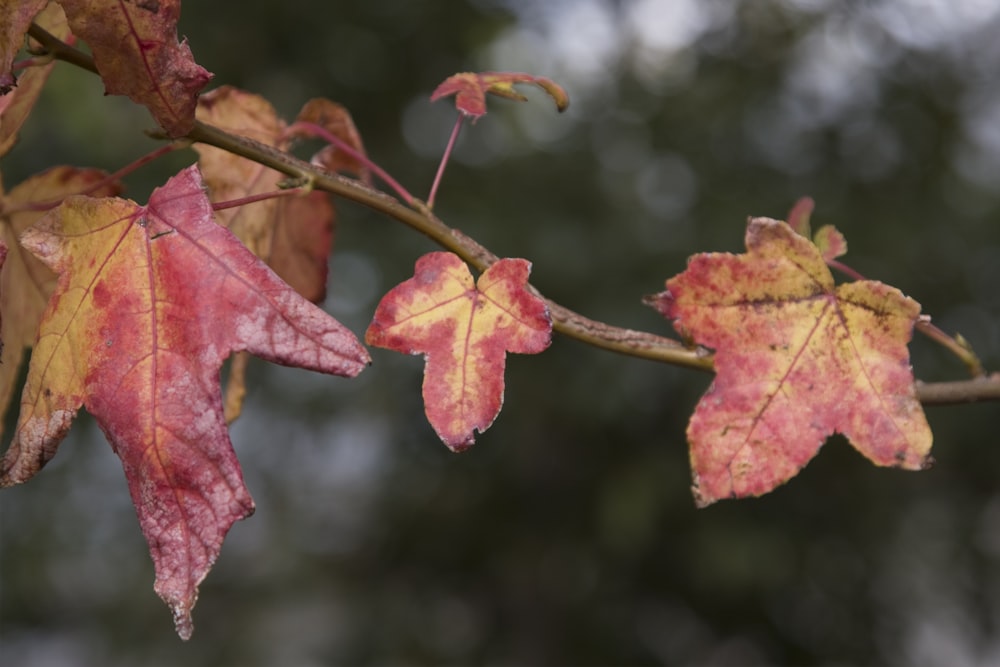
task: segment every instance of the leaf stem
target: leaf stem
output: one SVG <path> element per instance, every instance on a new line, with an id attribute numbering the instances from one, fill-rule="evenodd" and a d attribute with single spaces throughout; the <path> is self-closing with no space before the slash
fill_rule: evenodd
<path id="1" fill-rule="evenodd" d="M 32 23 L 29 27 L 27 34 L 40 43 L 45 50 L 55 58 L 97 74 L 99 73 L 93 58 L 89 55 L 64 42 L 47 31 L 36 23 Z"/>
<path id="2" fill-rule="evenodd" d="M 47 211 L 61 204 L 67 197 L 75 195 L 87 195 L 112 183 L 119 181 L 124 177 L 155 160 L 187 144 L 182 141 L 177 141 L 161 146 L 142 156 L 115 172 L 107 175 L 77 192 L 68 194 L 63 197 L 39 202 L 29 202 L 3 209 L 5 214 L 27 211 Z"/>
<path id="3" fill-rule="evenodd" d="M 303 194 L 308 191 L 301 188 L 289 188 L 266 192 L 226 201 L 212 203 L 213 212 L 242 206 L 267 200 L 288 196 L 298 196 Z"/>
<path id="4" fill-rule="evenodd" d="M 937 343 L 943 346 L 962 361 L 973 378 L 985 376 L 985 371 L 980 360 L 966 339 L 959 334 L 951 336 L 932 323 L 929 316 L 923 316 L 916 322 L 915 328 L 921 333 Z"/>
<path id="5" fill-rule="evenodd" d="M 497 256 L 468 236 L 447 226 L 431 212 L 427 206 L 415 198 L 411 207 L 382 192 L 375 190 L 363 183 L 331 172 L 249 138 L 232 134 L 197 120 L 187 138 L 195 142 L 205 143 L 252 160 L 293 177 L 308 179 L 314 188 L 345 197 L 395 219 L 422 233 L 443 247 L 455 253 L 479 271 L 483 271 L 498 260 Z M 667 363 L 708 371 L 712 368 L 711 357 L 703 350 L 689 348 L 674 340 L 653 334 L 616 327 L 589 319 L 545 298 L 553 319 L 554 329 L 563 334 L 599 348 Z"/>
<path id="6" fill-rule="evenodd" d="M 400 184 L 383 169 L 364 154 L 320 125 L 306 121 L 297 121 L 287 128 L 286 133 L 292 133 L 296 130 L 304 130 L 313 135 L 321 138 L 359 162 L 381 179 L 407 203 L 413 205 L 415 198 Z"/>
<path id="7" fill-rule="evenodd" d="M 966 367 L 974 378 L 985 375 L 985 371 L 978 357 L 969 343 L 959 335 L 952 337 L 931 322 L 930 316 L 920 316 L 914 326 L 917 331 L 944 347 L 958 358 Z M 862 274 L 836 259 L 826 261 L 828 266 L 837 270 L 855 280 L 867 280 Z"/>
<path id="8" fill-rule="evenodd" d="M 851 267 L 836 259 L 831 259 L 826 262 L 830 268 L 835 269 L 854 280 L 860 281 L 867 280 L 864 276 Z"/>
<path id="9" fill-rule="evenodd" d="M 427 201 L 427 208 L 432 210 L 434 204 L 437 191 L 442 180 L 445 169 L 460 132 L 463 123 L 464 113 L 459 113 L 454 126 L 434 179 Z"/>

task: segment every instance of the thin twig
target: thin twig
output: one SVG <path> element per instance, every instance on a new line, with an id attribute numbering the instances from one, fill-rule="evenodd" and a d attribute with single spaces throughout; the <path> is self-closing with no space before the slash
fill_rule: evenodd
<path id="1" fill-rule="evenodd" d="M 458 138 L 463 122 L 464 114 L 459 113 L 449 139 L 438 168 L 427 200 L 427 206 L 430 210 L 433 208 L 437 192 L 441 183 L 445 169 Z"/>
<path id="2" fill-rule="evenodd" d="M 366 155 L 318 124 L 306 121 L 296 121 L 285 132 L 290 134 L 297 129 L 301 129 L 321 138 L 359 162 L 382 180 L 406 202 L 411 205 L 416 200 L 410 193 L 389 174 Z"/>
<path id="3" fill-rule="evenodd" d="M 917 331 L 945 348 L 960 360 L 966 367 L 973 378 L 982 377 L 985 372 L 980 360 L 971 346 L 964 338 L 951 336 L 932 323 L 930 316 L 920 316 L 913 326 Z M 857 281 L 864 281 L 868 279 L 859 272 L 836 259 L 831 259 L 826 262 L 828 266 L 841 272 Z"/>

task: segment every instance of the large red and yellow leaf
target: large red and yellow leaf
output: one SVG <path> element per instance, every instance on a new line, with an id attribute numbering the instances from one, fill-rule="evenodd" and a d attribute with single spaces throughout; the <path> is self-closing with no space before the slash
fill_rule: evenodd
<path id="1" fill-rule="evenodd" d="M 335 213 L 328 194 L 314 190 L 306 194 L 266 199 L 247 205 L 219 210 L 216 215 L 217 221 L 228 228 L 257 256 L 263 260 L 302 296 L 317 303 L 325 299 L 329 256 L 332 247 Z M 204 122 L 283 150 L 287 150 L 286 126 L 269 102 L 262 97 L 228 86 L 223 86 L 202 96 L 197 106 L 197 117 Z M 212 202 L 232 201 L 275 192 L 286 175 L 252 161 L 206 144 L 196 144 L 200 165 Z M 246 355 L 237 355 L 232 361 L 226 388 L 225 400 L 227 421 L 234 421 L 241 412 L 245 389 Z"/>
<path id="2" fill-rule="evenodd" d="M 22 397 L 17 433 L 0 466 L 0 486 L 27 481 L 53 456 L 81 405 L 95 417 L 120 459 L 156 569 L 155 589 L 172 609 L 179 634 L 186 638 L 192 633 L 191 613 L 198 587 L 217 556 L 230 525 L 254 511 L 223 418 L 219 373 L 224 357 L 240 349 L 277 363 L 350 377 L 360 372 L 368 362 L 368 354 L 349 330 L 290 288 L 225 229 L 216 224 L 197 169 L 191 166 L 154 192 L 146 207 L 124 199 L 72 197 L 22 235 L 22 243 L 59 275 L 57 286 L 43 317 Z"/>
<path id="3" fill-rule="evenodd" d="M 503 403 L 506 352 L 529 354 L 543 351 L 550 344 L 552 324 L 545 303 L 526 289 L 530 263 L 522 259 L 501 259 L 486 270 L 475 284 L 465 262 L 452 253 L 436 252 L 421 257 L 416 264 L 414 277 L 393 288 L 381 301 L 366 334 L 366 343 L 409 354 L 423 354 L 426 360 L 423 395 L 427 417 L 437 433 L 448 447 L 458 452 L 474 444 L 474 431 L 484 432 L 495 420 Z"/>
<path id="4" fill-rule="evenodd" d="M 932 436 L 916 394 L 907 348 L 920 306 L 894 288 L 875 281 L 859 281 L 836 286 L 819 248 L 783 222 L 756 217 L 749 222 L 746 236 L 747 254 L 703 254 L 692 257 L 685 272 L 667 281 L 667 290 L 650 300 L 684 336 L 715 350 L 716 378 L 699 403 L 688 427 L 696 501 L 703 506 L 724 498 L 765 494 L 795 475 L 813 457 L 828 436 L 840 432 L 867 458 L 879 465 L 918 470 L 928 466 Z"/>
<path id="5" fill-rule="evenodd" d="M 157 123 L 172 137 L 183 136 L 193 127 L 198 94 L 211 78 L 211 74 L 196 63 L 186 42 L 177 42 L 177 24 L 180 14 L 180 0 L 59 0 L 65 11 L 74 34 L 89 45 L 108 94 L 124 95 L 149 109 Z"/>
<path id="6" fill-rule="evenodd" d="M 3 343 L 0 353 L 0 415 L 5 415 L 15 390 L 21 364 L 25 353 L 34 343 L 41 318 L 56 283 L 56 275 L 20 245 L 17 238 L 49 209 L 33 209 L 32 205 L 54 204 L 71 195 L 87 192 L 93 196 L 109 196 L 118 194 L 121 188 L 119 182 L 107 180 L 107 174 L 99 170 L 60 166 L 35 175 L 5 194 L 0 189 L 0 236 L 9 248 L 9 256 L 0 273 L 0 339 Z M 0 419 L 0 435 L 3 431 L 3 421 Z"/>
<path id="7" fill-rule="evenodd" d="M 541 88 L 552 98 L 561 113 L 569 106 L 569 96 L 563 88 L 550 79 L 525 73 L 509 72 L 465 72 L 453 75 L 441 83 L 432 93 L 431 102 L 454 94 L 456 108 L 465 115 L 475 120 L 487 113 L 486 95 L 490 94 L 523 102 L 527 98 L 515 89 L 515 84 L 533 84 Z"/>

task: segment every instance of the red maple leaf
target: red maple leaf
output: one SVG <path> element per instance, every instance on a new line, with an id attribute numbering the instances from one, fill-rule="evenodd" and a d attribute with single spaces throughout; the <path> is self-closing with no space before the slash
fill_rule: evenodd
<path id="1" fill-rule="evenodd" d="M 15 437 L 0 466 L 0 485 L 17 484 L 31 478 L 54 454 L 81 405 L 94 416 L 120 459 L 156 569 L 155 590 L 172 609 L 179 634 L 186 639 L 192 632 L 191 614 L 199 585 L 217 557 L 225 534 L 234 522 L 251 514 L 254 508 L 227 433 L 220 394 L 219 372 L 225 356 L 242 349 L 272 362 L 353 377 L 368 364 L 368 353 L 345 327 L 291 289 L 224 228 L 216 224 L 197 169 L 190 166 L 153 193 L 146 207 L 124 199 L 71 197 L 22 235 L 22 243 L 59 275 L 57 286 L 43 317 L 21 401 L 21 410 Z"/>
<path id="2" fill-rule="evenodd" d="M 193 126 L 198 93 L 211 79 L 211 74 L 195 62 L 187 43 L 177 41 L 177 24 L 180 14 L 180 0 L 137 0 L 130 2 L 115 0 L 59 0 L 67 15 L 73 33 L 90 46 L 96 66 L 104 82 L 107 94 L 126 95 L 135 102 L 146 106 L 163 129 L 172 137 L 184 136 Z"/>
<path id="3" fill-rule="evenodd" d="M 563 111 L 569 106 L 569 97 L 563 88 L 550 79 L 525 73 L 505 72 L 466 72 L 453 75 L 440 84 L 431 95 L 431 102 L 454 94 L 457 109 L 474 120 L 486 114 L 486 93 L 525 102 L 526 97 L 514 89 L 514 84 L 527 83 L 537 85 L 552 97 L 559 111 Z"/>
<path id="4" fill-rule="evenodd" d="M 312 191 L 304 194 L 267 199 L 247 205 L 217 211 L 216 218 L 301 295 L 316 303 L 321 302 L 326 294 L 328 263 L 333 241 L 335 211 L 327 192 Z M 267 99 L 229 86 L 222 86 L 200 97 L 196 113 L 199 120 L 282 150 L 288 150 L 293 136 Z M 200 168 L 213 202 L 225 202 L 274 193 L 286 176 L 258 163 L 206 144 L 196 144 Z M 346 110 L 326 100 L 316 99 L 306 104 L 297 121 L 305 120 L 345 138 L 347 143 L 363 154 L 360 138 Z M 232 359 L 225 394 L 226 418 L 230 423 L 240 415 L 245 394 L 247 355 L 239 354 Z M 326 147 L 312 159 L 328 168 L 360 169 L 354 161 L 344 160 L 341 152 Z"/>
<path id="5" fill-rule="evenodd" d="M 422 256 L 416 264 L 414 277 L 393 288 L 380 302 L 365 338 L 367 343 L 409 354 L 423 354 L 426 360 L 423 395 L 427 417 L 442 441 L 452 450 L 461 451 L 474 444 L 474 431 L 484 432 L 498 416 L 503 402 L 506 352 L 527 354 L 541 352 L 550 345 L 552 325 L 545 302 L 525 289 L 531 265 L 524 259 L 501 259 L 486 270 L 476 284 L 464 261 L 450 252 L 435 252 Z"/>
<path id="6" fill-rule="evenodd" d="M 819 248 L 784 223 L 764 218 L 750 219 L 746 235 L 746 255 L 712 253 L 693 256 L 685 272 L 667 281 L 667 291 L 649 299 L 684 336 L 715 350 L 716 378 L 699 403 L 688 428 L 696 500 L 703 506 L 722 498 L 765 494 L 796 474 L 814 456 L 827 437 L 838 431 L 875 464 L 918 470 L 928 466 L 932 435 L 917 397 L 907 347 L 920 306 L 894 288 L 875 281 L 858 281 L 836 286 Z M 827 238 L 835 241 L 826 251 L 843 241 L 839 234 Z"/>

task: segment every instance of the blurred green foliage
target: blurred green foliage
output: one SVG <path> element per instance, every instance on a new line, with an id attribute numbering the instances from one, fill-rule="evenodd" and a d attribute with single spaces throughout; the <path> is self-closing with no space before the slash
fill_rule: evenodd
<path id="1" fill-rule="evenodd" d="M 247 409 L 231 430 L 258 513 L 235 527 L 202 590 L 193 641 L 181 643 L 152 587 L 152 570 L 118 464 L 92 421 L 78 422 L 54 461 L 32 483 L 0 493 L 0 664 L 11 665 L 627 664 L 996 664 L 1000 659 L 1000 455 L 995 404 L 931 409 L 937 467 L 919 474 L 873 468 L 838 437 L 793 481 L 766 497 L 695 510 L 690 494 L 684 426 L 709 376 L 608 354 L 559 337 L 543 356 L 510 358 L 505 410 L 472 450 L 457 457 L 436 441 L 419 404 L 421 361 L 374 349 L 374 365 L 353 382 L 256 364 Z M 449 104 L 426 102 L 437 82 L 462 70 L 527 70 L 562 82 L 574 102 L 559 116 L 543 95 L 526 88 L 530 103 L 494 102 L 488 115 L 466 131 L 438 198 L 438 215 L 500 254 L 533 261 L 533 282 L 547 295 L 595 319 L 666 334 L 670 325 L 641 302 L 698 251 L 740 251 L 747 215 L 782 217 L 801 194 L 817 199 L 813 225 L 836 224 L 851 243 L 847 263 L 914 296 L 940 327 L 968 337 L 990 369 L 1000 368 L 1000 130 L 1000 7 L 997 2 L 730 0 L 345 2 L 186 3 L 180 25 L 198 61 L 223 82 L 265 95 L 288 118 L 310 97 L 326 96 L 350 108 L 371 156 L 420 197 L 429 186 L 455 114 Z M 141 134 L 152 122 L 124 99 L 105 98 L 95 77 L 60 64 L 17 148 L 2 164 L 6 187 L 52 164 L 71 163 L 115 169 L 157 145 Z M 356 205 L 342 203 L 327 309 L 361 334 L 381 294 L 408 275 L 430 242 Z M 912 346 L 916 375 L 925 379 L 959 379 L 961 364 L 920 338 Z M 187 151 L 130 176 L 128 194 L 138 200 L 195 156 Z"/>

